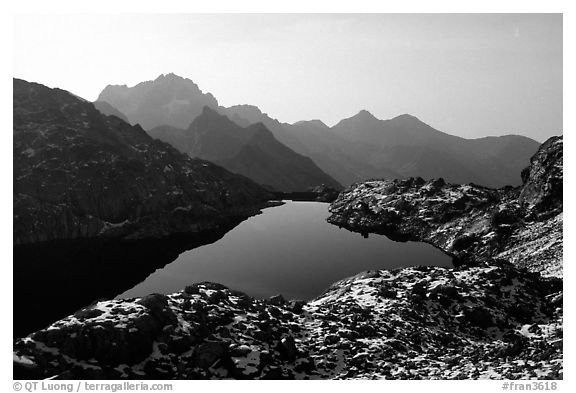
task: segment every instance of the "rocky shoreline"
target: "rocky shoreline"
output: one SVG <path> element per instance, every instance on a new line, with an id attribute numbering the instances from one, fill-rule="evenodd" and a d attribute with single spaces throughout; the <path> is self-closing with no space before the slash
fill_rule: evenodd
<path id="1" fill-rule="evenodd" d="M 44 327 L 56 320 L 64 317 L 91 303 L 96 299 L 108 299 L 143 281 L 151 274 L 176 260 L 181 253 L 216 242 L 246 218 L 240 218 L 221 223 L 217 228 L 196 233 L 181 233 L 156 239 L 126 240 L 115 238 L 96 238 L 65 240 L 13 246 L 14 259 L 13 276 L 14 312 L 13 337 L 21 337 Z M 42 293 L 41 298 L 36 295 Z"/>
<path id="2" fill-rule="evenodd" d="M 357 184 L 342 192 L 330 208 L 329 223 L 362 233 L 378 233 L 400 241 L 419 241 L 428 243 L 455 257 L 456 265 L 473 265 L 481 263 L 491 263 L 495 260 L 508 260 L 519 266 L 549 276 L 562 277 L 562 150 L 562 137 L 554 137 L 545 142 L 533 158 L 530 167 L 523 172 L 523 186 L 513 188 L 492 189 L 472 184 L 464 185 L 447 184 L 443 179 L 424 180 L 420 178 L 369 181 Z"/>
<path id="3" fill-rule="evenodd" d="M 521 187 L 495 190 L 472 185 L 450 185 L 440 180 L 428 181 L 417 179 L 363 182 L 343 191 L 331 206 L 330 222 L 358 232 L 384 234 L 394 239 L 426 241 L 454 256 L 457 268 L 419 267 L 365 272 L 336 283 L 310 302 L 288 301 L 279 296 L 261 301 L 215 283 L 194 284 L 172 295 L 153 294 L 143 298 L 99 301 L 28 336 L 14 340 L 14 378 L 151 379 L 351 379 L 563 379 L 562 222 L 562 137 L 545 142 L 523 175 L 524 183 Z"/>

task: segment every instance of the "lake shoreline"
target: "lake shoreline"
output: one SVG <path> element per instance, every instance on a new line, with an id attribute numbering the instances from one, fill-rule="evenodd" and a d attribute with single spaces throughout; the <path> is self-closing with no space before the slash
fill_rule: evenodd
<path id="1" fill-rule="evenodd" d="M 217 242 L 225 241 L 224 236 L 234 236 L 234 230 L 240 230 L 252 220 L 259 222 L 275 210 L 270 207 L 288 209 L 298 207 L 315 212 L 325 212 L 309 221 L 308 213 L 303 212 L 297 217 L 290 218 L 292 214 L 274 219 L 277 223 L 266 223 L 277 227 L 277 242 L 286 240 L 282 232 L 287 230 L 293 237 L 293 247 L 284 249 L 278 253 L 288 255 L 295 252 L 292 248 L 309 247 L 314 235 L 301 236 L 297 234 L 313 224 L 316 231 L 322 230 L 335 232 L 324 237 L 324 242 L 315 249 L 307 249 L 293 259 L 306 259 L 302 269 L 314 263 L 311 254 L 322 254 L 322 249 L 330 249 L 330 236 L 338 236 L 340 243 L 350 236 L 355 245 L 352 249 L 374 242 L 373 249 L 385 248 L 388 241 L 385 237 L 374 238 L 365 243 L 354 233 L 339 229 L 325 222 L 328 204 L 314 201 L 274 201 L 270 200 L 260 213 L 246 219 L 235 219 L 220 228 L 198 234 L 179 234 L 160 239 L 133 240 L 107 239 L 84 239 L 52 242 L 14 247 L 14 337 L 21 337 L 98 300 L 118 297 L 176 261 L 182 254 L 198 252 L 214 247 L 218 248 Z M 253 232 L 246 235 L 245 242 L 230 246 L 230 258 L 239 262 L 230 262 L 230 266 L 218 268 L 218 260 L 215 256 L 204 258 L 208 269 L 232 270 L 241 268 L 242 260 L 275 261 L 277 268 L 281 258 L 287 258 L 270 251 L 260 256 L 255 255 L 237 256 L 242 249 L 263 247 L 272 240 L 264 237 L 270 230 L 262 232 Z M 274 285 L 284 285 L 283 280 L 272 277 L 269 290 L 265 278 L 260 279 L 264 286 L 252 291 L 239 278 L 237 282 L 232 278 L 224 280 L 232 288 L 239 289 L 257 298 L 264 298 L 281 293 L 286 297 L 310 299 L 321 292 L 331 282 L 329 278 L 314 286 L 320 289 L 303 297 L 291 290 L 274 289 Z M 166 290 L 154 288 L 147 292 L 133 294 L 128 297 L 139 296 L 154 292 L 168 293 L 174 290 L 179 290 L 192 283 L 211 279 L 195 273 L 177 275 L 180 281 Z M 330 276 L 336 281 L 362 270 L 377 267 L 379 263 L 364 265 L 350 264 L 344 260 L 349 265 L 342 274 Z M 284 260 L 285 275 L 297 268 L 288 258 Z M 240 276 L 258 276 L 261 269 L 256 266 L 253 273 L 239 272 Z M 301 270 L 308 282 L 321 272 L 308 274 L 305 270 Z M 290 225 L 302 226 L 297 230 L 289 230 Z M 335 255 L 328 254 L 327 259 L 339 258 Z M 296 283 L 302 278 L 292 278 Z M 365 259 L 373 259 L 366 254 Z M 37 293 L 43 293 L 39 299 Z M 217 277 L 211 280 L 218 281 Z"/>

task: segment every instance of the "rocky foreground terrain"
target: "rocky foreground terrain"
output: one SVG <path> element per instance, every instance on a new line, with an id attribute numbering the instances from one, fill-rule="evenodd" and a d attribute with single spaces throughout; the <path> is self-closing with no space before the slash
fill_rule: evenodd
<path id="1" fill-rule="evenodd" d="M 14 342 L 14 373 L 16 378 L 239 378 L 291 378 L 482 379 L 520 378 L 557 379 L 563 378 L 562 269 L 562 138 L 552 138 L 543 145 L 523 175 L 523 187 L 495 190 L 480 187 L 449 185 L 440 180 L 425 182 L 419 179 L 367 182 L 350 187 L 332 204 L 330 222 L 361 232 L 381 233 L 400 240 L 428 241 L 455 257 L 457 268 L 421 267 L 366 272 L 338 282 L 310 302 L 286 301 L 280 296 L 260 301 L 215 283 L 194 284 L 170 296 L 155 294 L 143 298 L 101 301 Z"/>

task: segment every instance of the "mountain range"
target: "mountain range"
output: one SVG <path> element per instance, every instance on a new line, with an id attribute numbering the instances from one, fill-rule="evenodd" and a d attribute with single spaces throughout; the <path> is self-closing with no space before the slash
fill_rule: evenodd
<path id="1" fill-rule="evenodd" d="M 174 233 L 195 232 L 216 228 L 233 217 L 246 217 L 256 214 L 270 196 L 268 192 L 246 177 L 234 174 L 210 162 L 182 154 L 168 144 L 152 138 L 139 126 L 132 126 L 116 116 L 104 116 L 94 105 L 65 91 L 17 79 L 13 80 L 13 107 L 14 112 L 13 145 L 14 182 L 13 195 L 14 217 L 14 244 L 23 244 L 55 240 L 99 237 L 138 238 L 161 237 Z"/>
<path id="2" fill-rule="evenodd" d="M 238 125 L 225 116 L 205 106 L 202 112 L 185 130 L 170 126 L 159 126 L 148 131 L 151 136 L 169 143 L 177 149 L 194 157 L 205 159 L 222 166 L 230 171 L 244 175 L 261 184 L 283 192 L 306 190 L 322 184 L 335 188 L 340 189 L 341 185 L 317 167 L 311 159 L 297 153 L 278 141 L 268 129 L 261 123 L 251 124 L 244 128 Z"/>
<path id="3" fill-rule="evenodd" d="M 230 170 L 244 174 L 256 181 L 283 190 L 290 190 L 313 183 L 319 179 L 328 184 L 340 183 L 345 186 L 371 178 L 400 178 L 419 176 L 427 179 L 441 177 L 450 182 L 471 183 L 492 187 L 521 184 L 520 171 L 528 165 L 530 157 L 538 150 L 539 143 L 529 138 L 517 135 L 466 139 L 439 131 L 407 113 L 388 120 L 380 120 L 365 110 L 330 127 L 319 120 L 300 121 L 293 124 L 281 123 L 252 105 L 220 106 L 212 94 L 202 92 L 193 81 L 169 73 L 150 81 L 140 83 L 133 87 L 121 86 L 107 86 L 99 96 L 97 102 L 105 102 L 124 115 L 133 124 L 139 124 L 153 136 L 169 142 L 180 150 L 190 154 L 215 154 L 215 160 Z M 288 165 L 280 166 L 264 160 L 276 169 L 269 172 L 265 165 L 258 165 L 265 155 L 269 160 L 279 154 L 279 146 L 268 139 L 268 143 L 261 142 L 258 149 L 248 148 L 242 152 L 242 157 L 231 157 L 230 146 L 219 146 L 222 151 L 216 152 L 214 144 L 209 153 L 203 145 L 213 143 L 205 140 L 209 129 L 216 134 L 213 126 L 202 131 L 191 123 L 203 114 L 205 106 L 226 117 L 244 130 L 261 122 L 274 139 L 296 154 L 289 154 L 283 149 L 284 155 L 290 155 L 299 168 L 313 170 L 311 177 L 297 182 L 278 179 L 279 173 L 295 169 Z M 218 137 L 236 144 L 241 139 L 243 147 L 253 131 L 240 131 L 244 136 L 232 135 L 232 125 L 226 124 L 229 129 L 225 137 L 221 131 Z M 303 162 L 297 155 L 310 158 L 313 164 Z M 196 155 L 211 160 L 208 156 Z M 106 113 L 112 113 L 107 107 Z"/>
<path id="4" fill-rule="evenodd" d="M 389 120 L 380 120 L 365 110 L 330 127 L 319 120 L 297 122 L 293 124 L 281 123 L 252 106 L 243 105 L 226 108 L 233 120 L 245 119 L 245 124 L 261 122 L 267 126 L 279 140 L 299 153 L 309 156 L 322 169 L 346 186 L 370 178 L 403 178 L 417 176 L 428 179 L 441 177 L 448 181 L 462 183 L 474 183 L 491 187 L 521 184 L 520 171 L 528 165 L 530 157 L 538 150 L 539 143 L 527 137 L 516 135 L 467 139 L 447 134 L 433 128 L 411 115 L 401 115 Z"/>

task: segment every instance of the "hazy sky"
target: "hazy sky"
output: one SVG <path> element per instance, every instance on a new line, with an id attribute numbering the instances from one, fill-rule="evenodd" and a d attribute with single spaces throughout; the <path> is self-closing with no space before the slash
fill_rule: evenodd
<path id="1" fill-rule="evenodd" d="M 65 89 L 92 101 L 107 84 L 134 84 L 171 72 L 194 80 L 202 90 L 212 92 L 221 105 L 253 104 L 282 122 L 319 119 L 330 125 L 365 108 L 383 120 L 408 112 L 436 128 L 452 134 L 468 137 L 519 133 L 541 141 L 562 131 L 562 16 L 558 14 L 336 14 L 161 14 L 91 15 L 22 15 L 15 18 L 14 75 L 19 78 Z"/>

